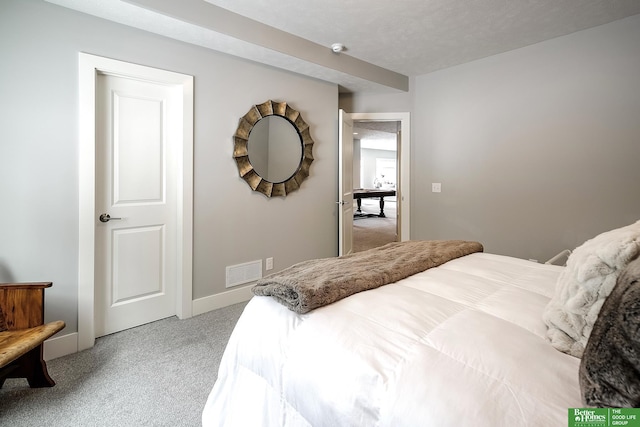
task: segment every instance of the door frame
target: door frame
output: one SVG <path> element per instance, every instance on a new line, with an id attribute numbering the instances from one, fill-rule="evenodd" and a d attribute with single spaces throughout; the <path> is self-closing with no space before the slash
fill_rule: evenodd
<path id="1" fill-rule="evenodd" d="M 352 121 L 393 121 L 400 122 L 400 136 L 398 140 L 398 159 L 400 172 L 399 177 L 400 182 L 398 187 L 399 191 L 399 197 L 397 197 L 398 219 L 398 237 L 399 241 L 403 241 L 410 240 L 411 221 L 410 220 L 410 159 L 411 145 L 410 128 L 410 112 L 393 112 L 389 113 L 350 113 Z"/>
<path id="2" fill-rule="evenodd" d="M 79 222 L 78 285 L 78 351 L 93 347 L 95 339 L 95 231 L 97 214 L 95 205 L 96 171 L 96 82 L 98 74 L 108 74 L 145 80 L 170 85 L 182 86 L 183 114 L 183 125 L 182 146 L 179 154 L 177 175 L 179 180 L 177 188 L 177 253 L 176 314 L 180 319 L 192 317 L 193 244 L 193 76 L 153 68 L 79 52 Z"/>
<path id="3" fill-rule="evenodd" d="M 348 255 L 353 252 L 353 162 L 354 143 L 353 138 L 353 121 L 350 114 L 345 112 L 343 109 L 339 109 L 339 161 L 338 182 L 339 191 L 338 204 L 339 208 L 338 215 L 339 230 L 338 237 L 338 256 Z M 344 128 L 346 123 L 349 127 L 349 129 Z M 345 192 L 345 185 L 349 185 L 348 186 Z M 349 238 L 345 239 L 346 234 Z M 348 182 L 344 181 L 348 178 Z"/>

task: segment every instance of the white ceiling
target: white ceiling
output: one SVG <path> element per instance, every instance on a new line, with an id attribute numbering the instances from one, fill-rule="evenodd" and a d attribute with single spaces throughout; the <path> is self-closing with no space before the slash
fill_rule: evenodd
<path id="1" fill-rule="evenodd" d="M 216 50 L 335 83 L 344 91 L 402 91 L 408 88 L 407 77 L 420 75 L 600 25 L 640 13 L 640 0 L 404 0 L 400 1 L 378 0 L 73 0 L 45 0 L 79 11 Z M 337 42 L 344 44 L 348 50 L 340 54 L 331 53 L 330 45 Z"/>

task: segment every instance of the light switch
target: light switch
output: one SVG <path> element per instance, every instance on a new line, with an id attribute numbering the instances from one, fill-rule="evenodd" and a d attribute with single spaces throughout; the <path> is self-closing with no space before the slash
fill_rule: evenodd
<path id="1" fill-rule="evenodd" d="M 437 193 L 441 192 L 441 183 L 432 183 L 432 192 Z"/>

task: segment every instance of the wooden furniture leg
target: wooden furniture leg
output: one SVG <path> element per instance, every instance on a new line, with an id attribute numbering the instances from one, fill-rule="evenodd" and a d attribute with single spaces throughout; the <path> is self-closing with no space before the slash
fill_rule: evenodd
<path id="1" fill-rule="evenodd" d="M 49 282 L 42 283 L 20 283 L 0 284 L 0 316 L 2 316 L 0 327 L 0 389 L 6 378 L 26 378 L 31 388 L 44 387 L 53 387 L 55 383 L 48 374 L 47 367 L 43 357 L 43 342 L 63 328 L 65 322 L 59 321 L 44 324 L 44 289 L 53 285 Z"/>

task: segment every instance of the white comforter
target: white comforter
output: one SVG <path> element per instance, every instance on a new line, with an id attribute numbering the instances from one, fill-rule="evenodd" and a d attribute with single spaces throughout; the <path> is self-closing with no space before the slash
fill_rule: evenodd
<path id="1" fill-rule="evenodd" d="M 579 359 L 557 351 L 545 339 L 546 327 L 542 319 L 543 310 L 553 294 L 554 284 L 563 268 L 478 252 L 389 285 L 357 294 L 304 315 L 295 314 L 268 297 L 255 297 L 249 302 L 234 331 L 222 360 L 218 376 L 203 413 L 203 426 L 468 426 L 567 426 L 568 408 L 581 407 L 578 374 Z"/>

